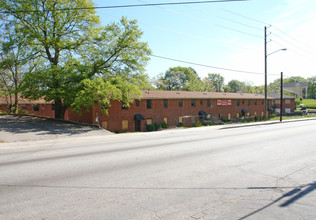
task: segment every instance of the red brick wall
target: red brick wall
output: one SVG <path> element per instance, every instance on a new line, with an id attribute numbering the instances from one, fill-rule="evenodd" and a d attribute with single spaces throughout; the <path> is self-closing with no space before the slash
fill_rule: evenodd
<path id="1" fill-rule="evenodd" d="M 19 109 L 23 110 L 21 111 L 27 114 L 39 116 L 53 118 L 55 117 L 55 110 L 52 110 L 52 104 L 48 103 L 49 104 L 38 104 L 39 108 L 39 111 L 34 111 L 34 105 L 32 104 L 19 104 Z M 0 105 L 0 110 L 7 112 L 8 112 L 8 108 L 6 104 L 2 104 L 4 105 Z"/>
<path id="2" fill-rule="evenodd" d="M 136 102 L 130 104 L 129 109 L 122 109 L 122 105 L 121 102 L 115 101 L 111 101 L 111 107 L 108 108 L 108 115 L 101 113 L 101 109 L 99 105 L 89 111 L 84 111 L 81 115 L 69 110 L 66 115 L 67 115 L 66 119 L 91 124 L 98 124 L 96 121 L 96 115 L 98 115 L 99 123 L 100 127 L 106 124 L 106 130 L 123 132 L 130 131 L 135 131 L 135 125 L 134 114 L 141 114 L 146 119 L 152 119 L 152 123 L 162 123 L 164 118 L 167 117 L 169 127 L 176 126 L 179 121 L 179 117 L 189 116 L 184 119 L 185 126 L 192 126 L 191 116 L 198 116 L 199 111 L 203 111 L 212 116 L 218 117 L 220 113 L 222 118 L 228 118 L 229 113 L 232 120 L 237 117 L 238 112 L 240 117 L 242 109 L 246 109 L 249 113 L 252 116 L 256 115 L 260 117 L 264 111 L 264 104 L 262 99 L 254 100 L 249 100 L 250 104 L 248 106 L 248 99 L 240 100 L 240 105 L 237 107 L 237 100 L 231 100 L 231 105 L 223 106 L 217 105 L 217 99 L 211 99 L 211 106 L 207 107 L 207 99 L 203 99 L 202 106 L 200 103 L 200 99 L 195 99 L 195 107 L 191 107 L 191 99 L 183 99 L 183 107 L 179 107 L 179 99 L 168 99 L 168 108 L 164 108 L 163 99 L 158 99 L 152 100 L 152 109 L 147 109 L 147 100 L 144 99 L 139 101 L 139 106 L 136 106 Z M 294 100 L 291 98 L 291 104 L 284 104 L 286 108 L 290 107 L 292 113 L 294 110 Z M 128 129 L 122 130 L 122 120 L 128 120 Z M 146 120 L 141 120 L 141 130 L 146 132 Z M 272 107 L 272 100 L 269 100 L 269 106 Z"/>
<path id="3" fill-rule="evenodd" d="M 191 99 L 183 99 L 183 107 L 179 107 L 179 99 L 168 99 L 168 108 L 164 108 L 163 99 L 152 100 L 152 109 L 147 109 L 147 100 L 140 100 L 140 105 L 136 106 L 135 102 L 130 104 L 130 107 L 126 110 L 122 110 L 121 102 L 115 101 L 111 101 L 111 106 L 108 110 L 109 115 L 102 114 L 99 107 L 96 108 L 93 116 L 92 123 L 96 125 L 95 118 L 95 113 L 98 113 L 100 126 L 102 126 L 102 122 L 107 122 L 107 129 L 111 131 L 122 131 L 122 120 L 128 120 L 128 129 L 124 131 L 135 131 L 135 125 L 134 114 L 141 114 L 146 119 L 152 119 L 152 123 L 162 123 L 164 117 L 167 117 L 169 127 L 170 126 L 176 126 L 180 116 L 198 116 L 199 111 L 203 111 L 212 116 L 218 117 L 221 113 L 221 117 L 228 118 L 229 113 L 231 118 L 236 118 L 237 114 L 241 115 L 241 111 L 244 107 L 253 117 L 255 114 L 260 117 L 264 109 L 264 105 L 262 104 L 262 100 L 257 100 L 257 104 L 255 106 L 255 100 L 250 100 L 250 105 L 248 106 L 247 100 L 244 100 L 244 104 L 240 99 L 240 106 L 237 106 L 237 100 L 231 100 L 231 106 L 217 106 L 217 99 L 212 99 L 210 108 L 207 105 L 207 99 L 203 99 L 202 106 L 200 103 L 200 99 L 195 99 L 195 107 L 191 107 Z M 146 131 L 146 120 L 141 120 L 141 130 Z M 191 126 L 191 118 L 189 117 L 184 120 L 186 126 Z"/>

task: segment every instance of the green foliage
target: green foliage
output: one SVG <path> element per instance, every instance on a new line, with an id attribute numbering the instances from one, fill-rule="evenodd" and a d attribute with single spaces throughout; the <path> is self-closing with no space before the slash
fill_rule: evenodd
<path id="1" fill-rule="evenodd" d="M 162 128 L 164 129 L 168 128 L 168 125 L 164 120 L 161 125 Z"/>
<path id="2" fill-rule="evenodd" d="M 184 123 L 182 122 L 180 122 L 176 125 L 179 127 L 184 127 Z"/>
<path id="3" fill-rule="evenodd" d="M 308 99 L 304 99 L 303 98 L 302 103 L 304 106 L 304 107 L 308 108 L 309 107 L 316 108 L 316 100 Z"/>
<path id="4" fill-rule="evenodd" d="M 269 117 L 269 119 L 275 118 L 276 116 L 276 114 L 270 114 Z"/>
<path id="5" fill-rule="evenodd" d="M 227 123 L 231 122 L 231 119 L 225 118 L 221 118 L 222 122 Z"/>
<path id="6" fill-rule="evenodd" d="M 194 123 L 193 126 L 196 127 L 201 127 L 202 126 L 201 122 L 198 121 Z"/>
<path id="7" fill-rule="evenodd" d="M 162 128 L 162 124 L 154 123 L 154 127 L 156 131 L 160 130 Z"/>
<path id="8" fill-rule="evenodd" d="M 147 127 L 147 131 L 152 132 L 150 131 L 155 131 L 155 126 L 152 124 L 147 124 L 146 127 Z"/>
<path id="9" fill-rule="evenodd" d="M 200 88 L 201 82 L 195 70 L 191 68 L 183 67 L 173 67 L 168 69 L 165 73 L 158 78 L 154 83 L 157 88 L 157 89 L 164 90 L 176 90 L 191 91 L 195 91 Z"/>
<path id="10" fill-rule="evenodd" d="M 298 107 L 301 105 L 302 101 L 301 99 L 303 98 L 299 97 L 295 99 L 295 106 Z"/>
<path id="11" fill-rule="evenodd" d="M 149 58 L 150 51 L 147 44 L 141 41 L 142 33 L 139 29 L 135 20 L 130 21 L 123 17 L 118 23 L 112 23 L 101 27 L 99 18 L 96 14 L 94 9 L 84 10 L 61 10 L 67 8 L 93 8 L 94 4 L 89 0 L 40 1 L 36 0 L 23 1 L 17 0 L 8 0 L 0 3 L 0 10 L 5 11 L 6 23 L 12 26 L 17 36 L 22 36 L 25 41 L 23 45 L 31 51 L 34 56 L 28 56 L 29 62 L 35 62 L 38 58 L 42 58 L 35 71 L 27 71 L 21 89 L 24 96 L 31 99 L 43 97 L 48 101 L 55 101 L 55 117 L 62 118 L 66 109 L 72 107 L 79 111 L 80 105 L 85 107 L 90 106 L 95 102 L 107 105 L 109 100 L 113 97 L 119 100 L 125 100 L 129 103 L 130 95 L 139 94 L 141 88 L 149 88 L 148 77 L 144 75 L 144 67 Z M 115 90 L 109 92 L 107 96 L 102 90 L 107 86 Z M 16 13 L 13 11 L 26 11 L 35 11 L 31 13 Z M 122 87 L 115 82 L 126 82 Z M 90 97 L 80 98 L 82 94 Z M 90 88 L 96 86 L 95 91 Z"/>
<path id="12" fill-rule="evenodd" d="M 223 91 L 224 83 L 224 77 L 219 74 L 214 74 L 216 73 L 211 74 L 209 73 L 207 78 L 212 84 L 213 89 L 217 92 L 219 92 Z"/>

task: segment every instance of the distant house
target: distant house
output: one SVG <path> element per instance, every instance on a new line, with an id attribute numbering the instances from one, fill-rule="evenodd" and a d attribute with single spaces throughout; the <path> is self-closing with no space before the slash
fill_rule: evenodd
<path id="1" fill-rule="evenodd" d="M 294 82 L 292 83 L 284 83 L 284 91 L 294 95 L 297 97 L 300 97 L 307 98 L 308 83 L 306 82 Z"/>
<path id="2" fill-rule="evenodd" d="M 135 99 L 128 108 L 123 107 L 123 103 L 115 100 L 111 101 L 111 105 L 108 109 L 108 115 L 101 113 L 101 106 L 97 105 L 88 111 L 84 111 L 80 114 L 69 110 L 66 116 L 68 120 L 81 122 L 91 124 L 98 124 L 108 130 L 124 132 L 131 131 L 146 131 L 147 125 L 164 122 L 170 126 L 175 126 L 181 122 L 185 126 L 192 126 L 201 116 L 205 117 L 222 118 L 233 120 L 242 116 L 251 116 L 264 117 L 264 95 L 257 94 L 235 93 L 199 92 L 175 91 L 143 91 L 142 99 Z M 282 103 L 284 107 L 283 112 L 293 113 L 295 106 L 294 97 L 287 96 Z M 276 111 L 279 107 L 280 102 L 279 98 L 268 96 L 269 108 Z"/>

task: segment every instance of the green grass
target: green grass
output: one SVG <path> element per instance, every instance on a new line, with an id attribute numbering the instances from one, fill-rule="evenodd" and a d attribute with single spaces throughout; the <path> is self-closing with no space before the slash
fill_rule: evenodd
<path id="1" fill-rule="evenodd" d="M 282 120 L 294 119 L 298 119 L 309 118 L 316 117 L 316 114 L 312 114 L 314 115 L 300 116 L 284 116 L 283 115 Z M 280 117 L 278 116 L 271 119 L 268 120 L 270 121 L 276 121 L 280 120 Z"/>
<path id="2" fill-rule="evenodd" d="M 316 109 L 316 100 L 308 99 L 303 99 L 302 103 L 304 106 L 305 107 L 315 107 Z"/>

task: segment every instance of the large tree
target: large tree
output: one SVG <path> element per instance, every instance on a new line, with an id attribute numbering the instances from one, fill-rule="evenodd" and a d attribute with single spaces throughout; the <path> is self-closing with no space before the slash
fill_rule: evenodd
<path id="1" fill-rule="evenodd" d="M 37 62 L 33 62 L 36 54 L 32 53 L 32 49 L 28 47 L 24 36 L 16 32 L 14 26 L 12 27 L 8 22 L 3 22 L 0 26 L 1 33 L 2 37 L 0 40 L 0 81 L 2 93 L 6 100 L 9 107 L 9 112 L 15 111 L 13 112 L 18 115 L 19 107 L 19 101 L 20 87 L 23 81 L 24 75 L 28 72 L 32 72 L 35 68 L 40 59 L 37 59 Z"/>
<path id="2" fill-rule="evenodd" d="M 207 79 L 211 82 L 213 87 L 216 92 L 220 92 L 223 91 L 224 83 L 224 77 L 219 74 L 214 74 L 216 73 L 210 74 L 209 72 Z"/>
<path id="3" fill-rule="evenodd" d="M 75 1 L 69 0 L 7 0 L 0 3 L 1 10 L 5 12 L 4 21 L 11 23 L 17 33 L 23 34 L 28 45 L 35 54 L 39 54 L 45 61 L 37 71 L 26 73 L 23 85 L 23 96 L 34 99 L 43 97 L 48 101 L 55 101 L 55 118 L 63 118 L 66 109 L 70 107 L 79 110 L 83 107 L 91 107 L 97 101 L 106 109 L 110 99 L 122 100 L 128 104 L 133 95 L 140 95 L 140 88 L 148 78 L 143 74 L 145 64 L 150 53 L 147 44 L 140 40 L 142 33 L 134 20 L 130 21 L 123 17 L 120 22 L 102 26 L 94 9 L 86 9 L 95 6 L 91 0 L 79 0 Z"/>
<path id="4" fill-rule="evenodd" d="M 201 88 L 201 81 L 196 72 L 193 68 L 182 67 L 178 66 L 180 67 L 174 67 L 170 68 L 162 75 L 156 80 L 155 84 L 158 89 L 167 90 L 173 90 L 194 91 L 199 91 Z"/>

